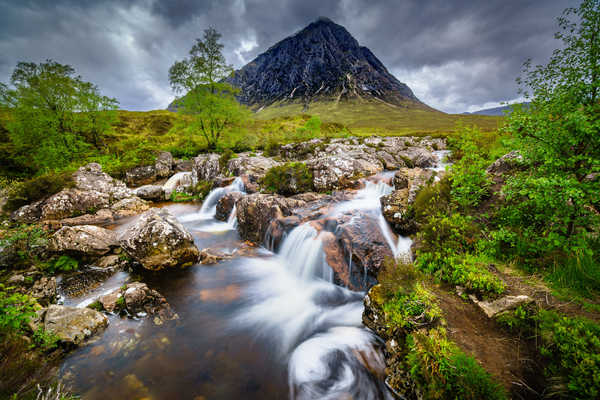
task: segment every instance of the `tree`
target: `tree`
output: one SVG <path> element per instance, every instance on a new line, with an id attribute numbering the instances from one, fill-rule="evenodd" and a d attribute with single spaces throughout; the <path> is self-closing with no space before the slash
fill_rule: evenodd
<path id="1" fill-rule="evenodd" d="M 524 64 L 524 79 L 517 79 L 526 97 L 532 97 L 530 109 L 516 109 L 508 119 L 507 129 L 514 134 L 525 159 L 531 168 L 513 178 L 505 189 L 508 201 L 513 201 L 504 216 L 506 223 L 521 230 L 515 235 L 534 252 L 539 252 L 582 250 L 589 251 L 585 244 L 590 232 L 598 227 L 598 217 L 600 185 L 600 111 L 599 95 L 600 79 L 600 0 L 584 0 L 578 8 L 568 8 L 558 20 L 561 29 L 555 36 L 563 42 L 563 47 L 555 51 L 549 63 L 532 68 L 529 61 Z"/>
<path id="2" fill-rule="evenodd" d="M 43 63 L 19 62 L 12 74 L 10 83 L 12 87 L 4 84 L 0 85 L 0 104 L 8 108 L 11 114 L 11 121 L 8 125 L 9 135 L 17 153 L 17 157 L 22 164 L 37 172 L 63 167 L 88 148 L 90 143 L 96 146 L 100 146 L 100 137 L 110 126 L 116 115 L 115 111 L 118 103 L 115 99 L 100 95 L 98 87 L 91 83 L 83 81 L 81 77 L 75 75 L 75 70 L 70 66 L 48 60 Z"/>
<path id="3" fill-rule="evenodd" d="M 189 53 L 189 57 L 180 61 L 176 61 L 169 70 L 169 80 L 174 91 L 178 93 L 187 93 L 181 98 L 176 100 L 177 106 L 183 113 L 193 115 L 198 128 L 205 139 L 210 149 L 215 149 L 219 141 L 227 130 L 239 127 L 249 114 L 248 110 L 239 104 L 235 98 L 237 90 L 223 80 L 233 72 L 233 68 L 227 64 L 222 52 L 223 46 L 219 41 L 221 36 L 213 27 L 204 31 L 203 39 L 197 39 Z"/>

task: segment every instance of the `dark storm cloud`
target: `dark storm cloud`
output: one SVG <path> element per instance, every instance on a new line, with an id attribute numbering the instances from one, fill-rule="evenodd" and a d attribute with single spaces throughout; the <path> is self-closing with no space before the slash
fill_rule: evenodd
<path id="1" fill-rule="evenodd" d="M 208 0 L 204 1 L 182 0 L 161 1 L 143 0 L 104 0 L 0 1 L 0 81 L 7 81 L 14 66 L 20 60 L 41 61 L 48 58 L 73 65 L 85 78 L 98 84 L 106 94 L 117 97 L 124 109 L 164 108 L 172 98 L 166 73 L 174 60 L 184 57 L 196 37 L 201 37 L 203 29 L 213 26 L 222 33 L 227 59 L 238 68 L 284 37 L 294 33 L 321 15 L 327 16 L 348 29 L 362 45 L 369 47 L 398 79 L 407 83 L 422 100 L 447 112 L 458 112 L 517 98 L 515 80 L 526 58 L 543 63 L 558 44 L 553 39 L 557 17 L 565 7 L 576 5 L 576 1 L 562 0 L 533 1 L 521 0 L 458 1 L 396 0 L 383 1 L 365 0 Z"/>

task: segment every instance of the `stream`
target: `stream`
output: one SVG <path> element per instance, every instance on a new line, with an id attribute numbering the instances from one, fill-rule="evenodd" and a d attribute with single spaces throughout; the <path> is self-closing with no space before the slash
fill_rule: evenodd
<path id="1" fill-rule="evenodd" d="M 161 293 L 179 316 L 178 320 L 156 327 L 150 318 L 122 318 L 111 314 L 109 327 L 92 342 L 70 353 L 61 366 L 60 375 L 83 399 L 283 399 L 394 399 L 384 383 L 385 361 L 382 352 L 383 342 L 362 325 L 364 292 L 353 291 L 335 284 L 333 271 L 327 263 L 319 231 L 309 223 L 304 223 L 289 231 L 277 249 L 260 247 L 214 265 L 196 265 L 187 269 L 157 272 L 143 271 L 117 273 L 92 291 L 80 297 L 64 297 L 64 305 L 84 307 L 102 295 L 128 282 L 139 280 Z M 188 204 L 165 205 L 192 234 L 198 248 L 217 248 L 225 254 L 235 254 L 242 246 L 236 227 L 235 207 L 227 223 L 214 219 L 217 201 L 227 192 L 245 190 L 239 178 L 230 187 L 213 189 L 201 207 Z M 410 238 L 395 237 L 381 214 L 379 197 L 393 191 L 389 183 L 394 172 L 384 172 L 366 180 L 351 200 L 341 202 L 332 207 L 332 214 L 359 211 L 362 218 L 374 218 L 396 258 L 410 258 Z M 114 229 L 121 231 L 136 220 L 130 217 Z"/>

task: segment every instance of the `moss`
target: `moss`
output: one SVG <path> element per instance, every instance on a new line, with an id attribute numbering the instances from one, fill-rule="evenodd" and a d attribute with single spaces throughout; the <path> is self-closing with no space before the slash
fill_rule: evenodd
<path id="1" fill-rule="evenodd" d="M 209 194 L 213 187 L 213 183 L 209 181 L 201 180 L 193 187 L 192 191 L 193 193 L 201 198 L 204 198 Z"/>
<path id="2" fill-rule="evenodd" d="M 100 312 L 104 310 L 104 308 L 101 302 L 97 300 L 87 306 L 89 308 Z"/>
<path id="3" fill-rule="evenodd" d="M 72 177 L 72 170 L 57 173 L 51 172 L 19 182 L 14 182 L 8 189 L 8 200 L 5 208 L 10 211 L 13 211 L 24 205 L 46 198 L 66 188 L 75 186 Z"/>
<path id="4" fill-rule="evenodd" d="M 313 174 L 304 163 L 296 162 L 291 162 L 283 165 L 274 167 L 268 170 L 262 181 L 263 185 L 267 191 L 288 196 L 300 193 L 308 192 L 314 190 L 313 181 Z"/>
<path id="5" fill-rule="evenodd" d="M 120 296 L 117 300 L 115 304 L 116 305 L 116 309 L 120 311 L 125 310 L 126 306 L 125 300 L 124 296 Z"/>
<path id="6" fill-rule="evenodd" d="M 233 158 L 237 158 L 237 154 L 235 154 L 233 150 L 229 149 L 225 149 L 219 158 L 219 167 L 221 171 L 225 171 L 227 168 L 228 161 Z"/>

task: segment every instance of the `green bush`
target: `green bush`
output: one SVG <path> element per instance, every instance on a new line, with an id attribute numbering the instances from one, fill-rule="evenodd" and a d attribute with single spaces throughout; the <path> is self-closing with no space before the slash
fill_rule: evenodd
<path id="1" fill-rule="evenodd" d="M 69 272 L 76 271 L 79 267 L 79 261 L 67 255 L 62 255 L 52 263 L 48 265 L 50 266 L 45 271 L 51 274 L 54 274 L 62 272 Z"/>
<path id="2" fill-rule="evenodd" d="M 24 205 L 46 198 L 68 187 L 74 186 L 74 182 L 72 178 L 72 171 L 65 171 L 57 173 L 52 172 L 19 182 L 14 182 L 8 192 L 8 201 L 6 205 L 6 210 L 13 211 Z"/>
<path id="3" fill-rule="evenodd" d="M 233 158 L 237 158 L 237 156 L 234 152 L 234 151 L 230 149 L 225 149 L 219 158 L 219 166 L 221 171 L 225 170 L 227 167 L 228 161 Z"/>
<path id="4" fill-rule="evenodd" d="M 313 181 L 313 174 L 304 163 L 296 162 L 291 162 L 283 165 L 274 167 L 268 170 L 262 181 L 263 185 L 267 191 L 287 196 L 314 190 Z"/>
<path id="5" fill-rule="evenodd" d="M 15 292 L 13 287 L 7 287 L 0 283 L 0 331 L 2 332 L 13 331 L 20 332 L 25 330 L 28 322 L 31 317 L 35 316 L 36 300 L 27 295 Z"/>
<path id="6" fill-rule="evenodd" d="M 502 386 L 495 382 L 492 378 L 477 362 L 473 357 L 468 356 L 446 337 L 446 332 L 443 328 L 431 329 L 428 334 L 413 333 L 407 339 L 409 350 L 407 357 L 407 363 L 410 369 L 410 375 L 414 379 L 425 399 L 497 400 L 508 399 Z"/>
<path id="7" fill-rule="evenodd" d="M 442 317 L 442 313 L 440 308 L 435 302 L 435 296 L 431 293 L 420 283 L 416 283 L 412 291 L 407 293 L 400 289 L 392 298 L 386 300 L 383 304 L 382 308 L 384 312 L 386 323 L 408 330 L 422 327 L 431 324 Z"/>
<path id="8" fill-rule="evenodd" d="M 7 264 L 2 266 L 16 269 L 19 268 L 27 268 L 40 263 L 39 258 L 43 252 L 48 240 L 48 234 L 37 225 L 28 225 L 22 224 L 0 231 L 0 245 L 3 249 L 3 260 Z"/>

